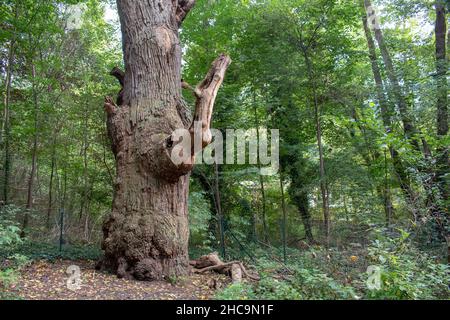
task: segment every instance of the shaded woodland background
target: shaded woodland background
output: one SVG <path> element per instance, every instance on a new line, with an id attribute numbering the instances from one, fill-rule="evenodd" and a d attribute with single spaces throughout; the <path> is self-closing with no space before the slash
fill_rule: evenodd
<path id="1" fill-rule="evenodd" d="M 267 177 L 258 175 L 255 167 L 248 165 L 198 165 L 192 174 L 189 202 L 192 257 L 217 250 L 226 260 L 241 259 L 254 266 L 263 277 L 258 284 L 235 284 L 219 292 L 217 298 L 321 299 L 326 298 L 431 299 L 448 298 L 448 144 L 448 36 L 446 27 L 449 4 L 444 1 L 418 0 L 373 0 L 380 12 L 381 30 L 372 30 L 368 24 L 363 1 L 313 0 L 199 0 L 184 23 L 181 34 L 184 50 L 183 80 L 198 84 L 217 55 L 225 51 L 234 59 L 215 103 L 213 127 L 219 129 L 280 128 L 280 170 L 278 175 Z M 0 287 L 6 287 L 16 269 L 34 259 L 59 257 L 92 259 L 100 256 L 101 224 L 111 207 L 115 166 L 105 126 L 104 97 L 116 95 L 120 87 L 109 73 L 112 68 L 122 64 L 120 30 L 114 2 L 95 0 L 83 1 L 1 0 L 0 67 L 2 89 L 0 141 L 0 255 L 6 263 L 0 263 Z M 368 265 L 382 265 L 383 289 L 368 290 L 365 282 Z M 85 2 L 81 28 L 71 29 L 67 6 Z M 64 213 L 63 252 L 59 250 L 62 209 Z M 186 99 L 192 106 L 193 98 L 186 91 Z"/>

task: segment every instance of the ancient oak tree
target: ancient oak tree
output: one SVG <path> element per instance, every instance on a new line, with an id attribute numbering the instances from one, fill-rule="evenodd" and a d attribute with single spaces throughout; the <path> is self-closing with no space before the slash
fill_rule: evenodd
<path id="1" fill-rule="evenodd" d="M 123 86 L 116 103 L 110 98 L 105 99 L 105 110 L 107 114 L 107 125 L 116 161 L 116 177 L 112 211 L 103 226 L 104 238 L 102 247 L 106 253 L 99 266 L 116 272 L 119 277 L 132 277 L 142 280 L 153 280 L 187 274 L 189 269 L 188 250 L 188 197 L 189 175 L 193 165 L 193 161 L 176 165 L 171 159 L 172 149 L 181 140 L 172 135 L 175 130 L 181 128 L 189 129 L 192 137 L 201 137 L 202 148 L 211 143 L 210 124 L 212 111 L 216 95 L 222 82 L 226 70 L 231 61 L 228 56 L 222 55 L 215 60 L 204 80 L 193 89 L 196 99 L 195 114 L 191 118 L 182 97 L 182 87 L 189 87 L 181 78 L 181 50 L 178 30 L 187 14 L 194 5 L 195 0 L 117 0 L 121 26 L 125 71 L 116 68 L 111 72 Z M 200 121 L 200 130 L 194 131 L 193 121 Z M 196 156 L 193 151 L 190 155 L 191 160 Z"/>

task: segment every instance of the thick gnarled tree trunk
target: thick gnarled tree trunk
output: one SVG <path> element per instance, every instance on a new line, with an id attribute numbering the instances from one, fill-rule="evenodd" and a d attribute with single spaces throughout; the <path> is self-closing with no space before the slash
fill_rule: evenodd
<path id="1" fill-rule="evenodd" d="M 192 138 L 200 132 L 195 132 L 182 98 L 181 63 L 181 51 L 178 30 L 185 16 L 194 4 L 194 0 L 117 0 L 122 31 L 125 72 L 116 69 L 111 73 L 117 77 L 123 86 L 116 105 L 109 97 L 105 102 L 105 109 L 108 115 L 107 126 L 116 160 L 117 173 L 112 212 L 103 227 L 104 236 L 103 247 L 106 255 L 99 266 L 117 273 L 119 277 L 132 277 L 142 280 L 157 280 L 187 274 L 189 270 L 188 249 L 189 228 L 187 203 L 190 172 L 195 154 L 191 153 L 190 162 L 177 165 L 172 162 L 171 153 L 178 140 L 172 137 L 173 132 L 180 128 L 190 129 Z M 229 57 L 222 55 L 213 64 L 207 76 L 194 90 L 197 99 L 194 120 L 201 121 L 203 147 L 212 141 L 209 129 L 212 109 L 216 95 L 230 61 Z"/>

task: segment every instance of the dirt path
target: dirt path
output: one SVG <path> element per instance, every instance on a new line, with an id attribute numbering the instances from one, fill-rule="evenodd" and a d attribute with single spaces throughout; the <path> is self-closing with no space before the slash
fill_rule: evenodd
<path id="1" fill-rule="evenodd" d="M 22 275 L 17 284 L 11 288 L 11 292 L 24 299 L 47 299 L 51 300 L 68 299 L 97 300 L 108 300 L 112 299 L 125 300 L 153 300 L 157 299 L 170 300 L 183 300 L 188 299 L 203 300 L 212 298 L 217 289 L 225 286 L 229 281 L 226 277 L 214 274 L 194 275 L 179 279 L 175 284 L 160 281 L 150 282 L 144 282 L 132 280 L 119 279 L 113 274 L 95 271 L 95 261 L 78 261 L 58 260 L 53 263 L 44 260 L 35 262 L 22 271 Z M 68 289 L 67 282 L 70 276 L 66 272 L 70 265 L 77 265 L 80 269 L 80 289 L 74 290 Z"/>

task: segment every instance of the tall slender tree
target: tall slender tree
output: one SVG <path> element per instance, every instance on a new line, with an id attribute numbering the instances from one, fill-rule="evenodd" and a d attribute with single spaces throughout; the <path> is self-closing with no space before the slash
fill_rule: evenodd
<path id="1" fill-rule="evenodd" d="M 410 141 L 412 145 L 416 150 L 420 151 L 420 147 L 416 136 L 418 132 L 413 123 L 409 109 L 397 74 L 388 48 L 385 41 L 383 33 L 379 25 L 374 24 L 373 28 L 374 30 L 375 38 L 380 49 L 384 64 L 385 65 L 390 84 L 390 87 L 397 104 L 400 116 L 402 120 L 405 135 Z M 375 10 L 370 0 L 364 0 L 365 7 L 368 13 L 372 16 L 376 14 Z"/>
<path id="2" fill-rule="evenodd" d="M 436 15 L 435 31 L 436 45 L 436 74 L 437 96 L 436 109 L 437 107 L 437 134 L 440 139 L 442 139 L 447 136 L 449 128 L 448 123 L 448 86 L 447 82 L 448 64 L 446 52 L 446 38 L 447 30 L 445 1 L 441 0 L 437 0 L 435 5 Z M 446 176 L 449 171 L 449 157 L 448 146 L 443 146 L 439 151 L 437 163 L 438 168 L 436 175 L 442 197 L 444 201 L 448 201 L 448 184 Z"/>
<path id="3" fill-rule="evenodd" d="M 387 133 L 391 133 L 393 129 L 393 122 L 392 118 L 394 111 L 389 101 L 386 96 L 382 75 L 378 64 L 378 60 L 374 41 L 368 24 L 367 15 L 363 14 L 363 25 L 367 43 L 373 76 L 375 81 L 378 104 L 379 103 L 383 124 Z M 414 216 L 416 215 L 415 205 L 415 196 L 411 186 L 411 183 L 405 168 L 401 160 L 398 151 L 393 146 L 389 146 L 390 154 L 393 162 L 395 173 L 405 197 L 410 206 Z M 385 211 L 387 216 L 391 216 L 390 209 L 391 211 L 391 206 L 386 201 Z"/>

